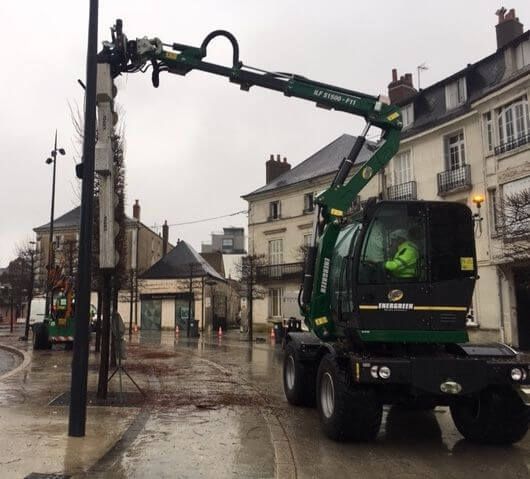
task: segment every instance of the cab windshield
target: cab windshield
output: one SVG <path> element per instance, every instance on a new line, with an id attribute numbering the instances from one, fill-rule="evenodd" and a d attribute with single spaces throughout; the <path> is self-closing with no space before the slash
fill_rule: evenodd
<path id="1" fill-rule="evenodd" d="M 426 225 L 425 210 L 422 204 L 408 203 L 400 204 L 386 204 L 377 210 L 370 224 L 362 246 L 359 268 L 359 283 L 416 282 L 426 281 L 427 274 L 426 261 L 426 246 L 425 242 L 426 232 Z"/>

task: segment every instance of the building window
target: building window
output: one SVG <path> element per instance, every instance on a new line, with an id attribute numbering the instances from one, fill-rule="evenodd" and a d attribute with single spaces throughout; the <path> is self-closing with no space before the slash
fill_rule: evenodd
<path id="1" fill-rule="evenodd" d="M 445 90 L 446 104 L 447 110 L 453 109 L 465 103 L 467 99 L 467 94 L 466 81 L 465 77 L 462 77 L 457 80 L 445 86 Z"/>
<path id="2" fill-rule="evenodd" d="M 63 240 L 63 236 L 61 235 L 56 235 L 55 237 L 53 249 L 57 251 L 58 251 L 62 250 Z"/>
<path id="3" fill-rule="evenodd" d="M 304 213 L 311 212 L 314 210 L 314 193 L 313 192 L 304 194 Z"/>
<path id="4" fill-rule="evenodd" d="M 498 200 L 497 189 L 489 189 L 488 192 L 488 197 L 490 220 L 491 226 L 492 224 L 491 230 L 491 234 L 494 235 L 498 232 L 500 225 L 500 217 L 499 219 L 500 214 Z"/>
<path id="5" fill-rule="evenodd" d="M 487 151 L 490 152 L 492 151 L 494 147 L 493 126 L 492 113 L 488 112 L 483 115 L 485 144 Z"/>
<path id="6" fill-rule="evenodd" d="M 305 234 L 303 238 L 303 246 L 307 248 L 308 247 L 312 246 L 312 234 Z"/>
<path id="7" fill-rule="evenodd" d="M 398 154 L 394 157 L 393 162 L 393 185 L 400 185 L 412 181 L 412 167 L 410 151 L 406 151 Z"/>
<path id="8" fill-rule="evenodd" d="M 453 171 L 462 168 L 465 164 L 465 155 L 464 134 L 462 129 L 444 138 L 444 151 L 445 155 L 446 169 Z"/>
<path id="9" fill-rule="evenodd" d="M 401 111 L 402 115 L 403 123 L 403 127 L 405 128 L 411 125 L 414 121 L 414 110 L 413 105 L 412 103 L 403 107 Z"/>
<path id="10" fill-rule="evenodd" d="M 277 239 L 275 240 L 270 240 L 268 246 L 268 259 L 270 265 L 279 265 L 283 263 L 283 239 Z"/>
<path id="11" fill-rule="evenodd" d="M 269 291 L 269 316 L 273 318 L 282 316 L 282 304 L 283 292 L 282 288 L 270 288 Z"/>
<path id="12" fill-rule="evenodd" d="M 497 115 L 499 134 L 499 140 L 501 145 L 510 145 L 511 147 L 506 149 L 504 148 L 502 152 L 515 148 L 521 144 L 525 144 L 529 142 L 528 136 L 530 123 L 527 97 L 524 96 L 507 105 L 497 110 Z"/>
<path id="13" fill-rule="evenodd" d="M 233 238 L 223 238 L 222 241 L 222 245 L 223 249 L 232 249 L 233 247 Z"/>
<path id="14" fill-rule="evenodd" d="M 279 219 L 281 216 L 281 205 L 280 201 L 269 202 L 269 219 Z"/>

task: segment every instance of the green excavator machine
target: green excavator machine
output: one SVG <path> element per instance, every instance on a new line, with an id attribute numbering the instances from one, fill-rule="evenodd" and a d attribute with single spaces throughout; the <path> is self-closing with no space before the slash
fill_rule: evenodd
<path id="1" fill-rule="evenodd" d="M 529 366 L 516 351 L 504 344 L 469 344 L 466 328 L 466 317 L 478 277 L 474 235 L 474 219 L 469 208 L 459 203 L 428 201 L 368 201 L 361 211 L 352 212 L 352 206 L 361 190 L 398 152 L 402 125 L 400 109 L 383 98 L 311 80 L 295 74 L 270 72 L 245 65 L 239 60 L 239 47 L 234 35 L 222 30 L 211 32 L 198 47 L 177 43 L 166 44 L 157 38 L 128 39 L 123 32 L 122 23 L 119 19 L 112 29 L 112 41 L 104 43 L 98 62 L 110 64 L 111 77 L 152 68 L 153 86 L 158 87 L 162 71 L 184 76 L 194 69 L 226 77 L 245 91 L 255 86 L 277 91 L 287 96 L 310 101 L 323 108 L 350 113 L 365 119 L 366 126 L 341 164 L 329 188 L 317 196 L 312 244 L 307 253 L 304 276 L 299 298 L 300 307 L 309 331 L 290 332 L 286 337 L 283 371 L 285 397 L 292 405 L 317 406 L 323 429 L 334 440 L 373 440 L 379 433 L 383 405 L 399 404 L 417 408 L 432 408 L 438 405 L 449 406 L 456 426 L 463 436 L 477 442 L 503 444 L 516 442 L 526 435 L 528 427 Z M 219 36 L 227 39 L 233 47 L 232 66 L 224 66 L 205 61 L 210 42 Z M 378 128 L 382 135 L 376 144 L 365 144 L 369 128 Z M 363 146 L 371 152 L 368 160 L 359 165 L 357 161 Z"/>

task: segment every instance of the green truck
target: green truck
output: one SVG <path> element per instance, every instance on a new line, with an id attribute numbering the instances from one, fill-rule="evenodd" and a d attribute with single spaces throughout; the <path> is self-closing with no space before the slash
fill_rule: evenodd
<path id="1" fill-rule="evenodd" d="M 239 57 L 239 45 L 231 33 L 221 30 L 210 33 L 198 47 L 146 37 L 129 40 L 123 32 L 122 23 L 119 19 L 112 29 L 112 41 L 105 43 L 97 61 L 110 65 L 111 76 L 151 69 L 153 86 L 158 87 L 162 71 L 184 76 L 194 69 L 226 77 L 245 92 L 256 86 L 315 103 L 318 107 L 345 112 L 365 118 L 366 126 L 341 164 L 330 186 L 316 198 L 312 244 L 308 251 L 299 302 L 309 332 L 291 332 L 286 336 L 283 378 L 285 396 L 292 405 L 316 405 L 324 432 L 334 440 L 373 440 L 380 429 L 383 405 L 398 404 L 421 408 L 448 405 L 456 426 L 463 436 L 477 442 L 503 444 L 516 442 L 526 434 L 528 427 L 528 394 L 530 390 L 530 364 L 505 344 L 470 344 L 466 329 L 466 317 L 478 275 L 474 236 L 474 219 L 469 208 L 459 203 L 427 201 L 370 201 L 355 215 L 352 205 L 363 188 L 392 158 L 399 148 L 402 125 L 401 109 L 384 98 L 311 80 L 296 74 L 266 71 L 243 64 Z M 205 61 L 209 44 L 218 37 L 226 38 L 233 47 L 232 65 L 224 66 Z M 381 134 L 377 145 L 369 145 L 371 156 L 363 164 L 355 164 L 371 127 L 377 127 Z"/>
<path id="2" fill-rule="evenodd" d="M 73 345 L 75 326 L 75 318 L 74 316 L 75 302 L 74 294 L 67 290 L 56 295 L 53 299 L 50 315 L 42 321 L 33 324 L 33 348 L 37 350 L 42 349 L 51 349 L 53 345 L 64 344 L 66 349 L 71 349 Z M 92 330 L 95 326 L 96 308 L 91 304 L 90 311 L 90 324 Z"/>

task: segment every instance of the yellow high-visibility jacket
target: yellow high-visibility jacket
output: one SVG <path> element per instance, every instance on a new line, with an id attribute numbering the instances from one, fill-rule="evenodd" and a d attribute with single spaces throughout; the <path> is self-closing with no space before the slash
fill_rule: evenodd
<path id="1" fill-rule="evenodd" d="M 405 241 L 399 245 L 396 253 L 393 259 L 385 262 L 385 269 L 389 271 L 395 278 L 415 278 L 417 275 L 417 264 L 419 257 L 418 247 L 410 241 Z"/>

